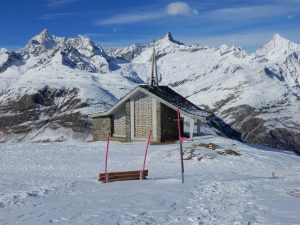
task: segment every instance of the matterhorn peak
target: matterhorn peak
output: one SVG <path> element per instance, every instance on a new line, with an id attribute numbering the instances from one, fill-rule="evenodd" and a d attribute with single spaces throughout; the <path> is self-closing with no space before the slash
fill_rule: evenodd
<path id="1" fill-rule="evenodd" d="M 167 39 L 165 40 L 173 41 L 174 40 L 171 33 L 169 32 L 168 32 L 162 36 L 161 39 Z"/>
<path id="2" fill-rule="evenodd" d="M 183 45 L 184 44 L 178 41 L 174 40 L 172 34 L 169 32 L 168 32 L 162 36 L 158 41 L 171 42 L 179 45 Z"/>

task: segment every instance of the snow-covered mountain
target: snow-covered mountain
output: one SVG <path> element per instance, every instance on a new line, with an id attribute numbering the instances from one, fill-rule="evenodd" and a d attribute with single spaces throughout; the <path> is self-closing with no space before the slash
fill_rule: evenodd
<path id="1" fill-rule="evenodd" d="M 63 141 L 66 137 L 65 134 L 80 135 L 88 129 L 89 125 L 84 115 L 97 111 L 105 110 L 121 97 L 133 86 L 133 82 L 121 76 L 117 73 L 113 73 L 118 67 L 102 48 L 87 37 L 79 36 L 72 38 L 57 37 L 51 34 L 46 29 L 29 40 L 25 47 L 17 52 L 11 52 L 1 48 L 0 57 L 0 103 L 1 101 L 0 110 L 1 114 L 0 125 L 0 141 L 15 140 L 35 140 L 46 133 L 62 128 L 70 130 L 55 138 Z"/>
<path id="2" fill-rule="evenodd" d="M 134 87 L 138 83 L 149 82 L 150 60 L 153 43 L 145 44 L 137 44 L 121 49 L 113 49 L 105 52 L 101 47 L 87 37 L 79 36 L 72 38 L 55 37 L 45 30 L 29 41 L 25 47 L 17 52 L 10 52 L 1 48 L 0 55 L 0 83 L 1 118 L 2 140 L 18 137 L 32 139 L 48 129 L 57 129 L 57 127 L 65 127 L 82 133 L 87 125 L 83 115 L 100 110 L 104 110 Z M 287 149 L 300 149 L 300 101 L 300 45 L 285 39 L 276 33 L 272 40 L 254 53 L 249 54 L 238 46 L 231 46 L 223 45 L 219 47 L 202 46 L 197 44 L 189 46 L 175 40 L 168 32 L 154 43 L 157 51 L 159 77 L 161 84 L 167 84 L 196 104 L 213 112 L 234 128 L 241 139 L 249 142 Z M 66 118 L 73 118 L 68 123 Z"/>

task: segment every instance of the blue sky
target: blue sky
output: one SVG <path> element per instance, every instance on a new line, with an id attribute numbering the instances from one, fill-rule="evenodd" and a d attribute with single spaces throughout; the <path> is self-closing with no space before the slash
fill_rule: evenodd
<path id="1" fill-rule="evenodd" d="M 28 0 L 24 1 L 10 0 L 1 0 L 0 17 L 0 46 L 10 49 L 17 49 L 25 45 L 28 40 L 43 29 L 48 28 L 50 32 L 58 36 L 72 37 L 78 34 L 83 34 L 89 36 L 95 41 L 106 48 L 113 47 L 122 47 L 137 42 L 148 42 L 161 36 L 170 30 L 176 40 L 187 43 L 198 43 L 202 45 L 218 46 L 224 43 L 239 45 L 250 52 L 261 46 L 269 40 L 275 32 L 295 42 L 300 43 L 300 0 L 215 0 L 186 0 L 182 1 L 158 0 Z"/>

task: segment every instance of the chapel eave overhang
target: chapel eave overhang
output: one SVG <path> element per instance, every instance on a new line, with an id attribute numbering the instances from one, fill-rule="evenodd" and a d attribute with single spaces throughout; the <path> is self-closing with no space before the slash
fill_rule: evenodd
<path id="1" fill-rule="evenodd" d="M 148 85 L 139 85 L 131 91 L 125 96 L 116 103 L 116 104 L 106 111 L 93 114 L 90 115 L 91 118 L 104 117 L 112 114 L 115 109 L 116 109 L 126 101 L 130 99 L 134 94 L 140 91 L 152 97 L 157 99 L 158 101 L 175 110 L 179 107 L 181 114 L 191 118 L 200 120 L 204 121 L 213 114 L 201 109 L 177 93 L 167 86 L 163 86 L 155 87 Z"/>

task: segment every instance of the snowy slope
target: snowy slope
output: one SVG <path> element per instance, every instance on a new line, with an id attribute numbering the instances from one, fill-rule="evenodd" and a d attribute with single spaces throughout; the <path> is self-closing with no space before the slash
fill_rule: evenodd
<path id="1" fill-rule="evenodd" d="M 195 224 L 232 224 L 236 225 L 247 224 L 266 225 L 283 224 L 288 225 L 299 224 L 300 196 L 300 168 L 299 157 L 290 152 L 259 148 L 224 138 L 208 136 L 204 136 L 192 142 L 184 142 L 185 159 L 185 184 L 181 184 L 178 144 L 162 145 L 150 145 L 147 166 L 149 173 L 149 179 L 142 181 L 127 181 L 104 184 L 97 183 L 99 170 L 103 172 L 105 153 L 105 142 L 85 143 L 81 142 L 47 143 L 32 144 L 32 143 L 0 144 L 0 224 L 19 224 L 23 225 L 58 224 L 176 224 L 184 225 Z M 145 143 L 124 143 L 112 142 L 110 146 L 109 162 L 108 171 L 121 171 L 141 168 Z M 240 156 L 226 155 L 220 154 L 227 149 L 231 149 L 241 154 Z M 217 150 L 209 150 L 200 143 L 213 143 L 218 145 Z M 277 178 L 272 178 L 273 170 Z"/>
<path id="2" fill-rule="evenodd" d="M 18 141 L 24 139 L 30 131 L 38 135 L 43 135 L 43 131 L 47 128 L 52 129 L 58 127 L 71 129 L 76 132 L 88 132 L 89 122 L 83 116 L 89 113 L 106 110 L 116 101 L 140 83 L 145 83 L 149 82 L 150 66 L 150 61 L 153 43 L 145 44 L 135 44 L 125 48 L 109 50 L 107 54 L 102 47 L 86 37 L 79 35 L 74 38 L 56 37 L 46 29 L 29 40 L 25 47 L 17 52 L 11 52 L 2 48 L 0 52 L 0 105 L 1 116 L 0 130 L 6 134 L 0 137 L 0 141 L 13 140 L 19 135 Z M 241 139 L 249 142 L 287 149 L 300 149 L 300 103 L 300 86 L 299 82 L 300 70 L 300 45 L 285 39 L 277 34 L 265 45 L 254 53 L 249 54 L 239 47 L 223 45 L 219 47 L 202 46 L 197 44 L 189 46 L 175 40 L 169 32 L 155 42 L 157 53 L 159 77 L 161 84 L 167 84 L 196 104 L 213 112 L 236 130 Z M 31 130 L 36 126 L 41 131 Z M 72 119 L 65 124 L 66 117 Z"/>

